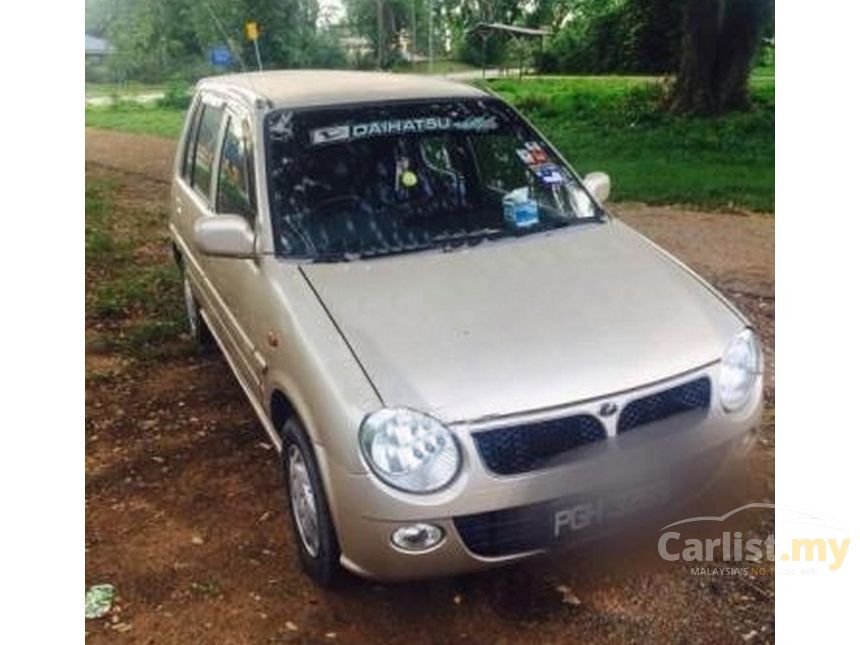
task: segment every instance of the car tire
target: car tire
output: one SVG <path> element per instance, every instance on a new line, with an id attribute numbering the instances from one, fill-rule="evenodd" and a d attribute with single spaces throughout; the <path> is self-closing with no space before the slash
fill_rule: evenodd
<path id="1" fill-rule="evenodd" d="M 192 340 L 195 344 L 203 348 L 211 348 L 214 344 L 214 339 L 205 321 L 200 312 L 200 306 L 193 291 L 187 273 L 184 269 L 182 272 L 183 288 L 183 296 L 185 307 L 188 330 Z"/>
<path id="2" fill-rule="evenodd" d="M 329 587 L 336 583 L 341 574 L 340 559 L 340 549 L 312 445 L 297 420 L 289 418 L 284 425 L 281 432 L 283 443 L 281 458 L 288 503 L 289 516 L 301 565 L 305 573 L 322 587 Z"/>

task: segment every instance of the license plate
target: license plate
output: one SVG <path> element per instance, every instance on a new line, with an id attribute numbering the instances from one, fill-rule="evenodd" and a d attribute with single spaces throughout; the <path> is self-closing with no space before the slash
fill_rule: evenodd
<path id="1" fill-rule="evenodd" d="M 665 505 L 669 500 L 669 482 L 661 481 L 647 484 L 623 491 L 589 499 L 579 498 L 560 502 L 550 514 L 552 537 L 554 541 L 565 541 L 585 536 L 596 529 L 644 511 Z"/>

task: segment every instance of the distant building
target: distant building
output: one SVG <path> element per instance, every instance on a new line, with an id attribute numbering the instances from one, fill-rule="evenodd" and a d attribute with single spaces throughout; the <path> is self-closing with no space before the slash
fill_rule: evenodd
<path id="1" fill-rule="evenodd" d="M 110 60 L 114 50 L 107 40 L 102 38 L 85 34 L 85 78 L 87 82 L 103 83 L 108 82 L 113 82 L 118 80 L 111 71 Z"/>
<path id="2" fill-rule="evenodd" d="M 85 57 L 88 59 L 102 59 L 111 54 L 112 53 L 112 49 L 107 40 L 98 37 L 85 34 Z"/>
<path id="3" fill-rule="evenodd" d="M 345 52 L 348 62 L 354 66 L 359 66 L 363 58 L 373 53 L 375 50 L 372 43 L 368 38 L 361 36 L 347 34 L 338 36 L 338 42 Z"/>

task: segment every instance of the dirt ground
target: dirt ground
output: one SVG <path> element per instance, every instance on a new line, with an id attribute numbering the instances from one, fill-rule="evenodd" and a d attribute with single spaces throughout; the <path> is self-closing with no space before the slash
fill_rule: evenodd
<path id="1" fill-rule="evenodd" d="M 92 642 L 179 643 L 357 642 L 466 643 L 563 642 L 575 641 L 770 642 L 774 639 L 772 577 L 692 576 L 685 565 L 644 568 L 600 552 L 532 562 L 494 572 L 387 587 L 349 577 L 336 591 L 319 590 L 300 573 L 289 528 L 278 461 L 226 364 L 217 354 L 201 355 L 179 333 L 139 333 L 140 318 L 150 315 L 147 302 L 122 308 L 91 305 L 117 270 L 87 257 L 86 583 L 114 583 L 118 595 L 112 612 L 103 619 L 86 621 L 87 636 Z M 625 220 L 681 258 L 725 293 L 756 325 L 766 342 L 768 407 L 761 434 L 744 467 L 746 501 L 773 501 L 773 430 L 774 219 L 767 216 L 701 212 L 624 203 L 613 208 Z M 168 264 L 164 226 L 173 143 L 159 138 L 92 130 L 86 132 L 87 184 L 110 187 L 109 217 L 115 218 L 117 235 L 134 241 L 122 261 L 133 269 L 161 271 Z M 165 278 L 166 302 L 181 305 L 174 283 Z M 765 516 L 751 520 L 764 532 L 772 520 Z"/>

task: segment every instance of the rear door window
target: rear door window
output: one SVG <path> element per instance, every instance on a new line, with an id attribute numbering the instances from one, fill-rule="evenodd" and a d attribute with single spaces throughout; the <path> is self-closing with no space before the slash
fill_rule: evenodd
<path id="1" fill-rule="evenodd" d="M 256 213 L 254 200 L 252 159 L 249 129 L 245 123 L 234 117 L 229 117 L 225 131 L 225 137 L 221 152 L 217 198 L 217 212 L 222 213 L 238 214 L 246 218 L 253 227 Z"/>
<path id="2" fill-rule="evenodd" d="M 192 187 L 208 202 L 211 188 L 212 174 L 221 122 L 224 108 L 204 104 L 197 134 L 191 180 Z"/>

